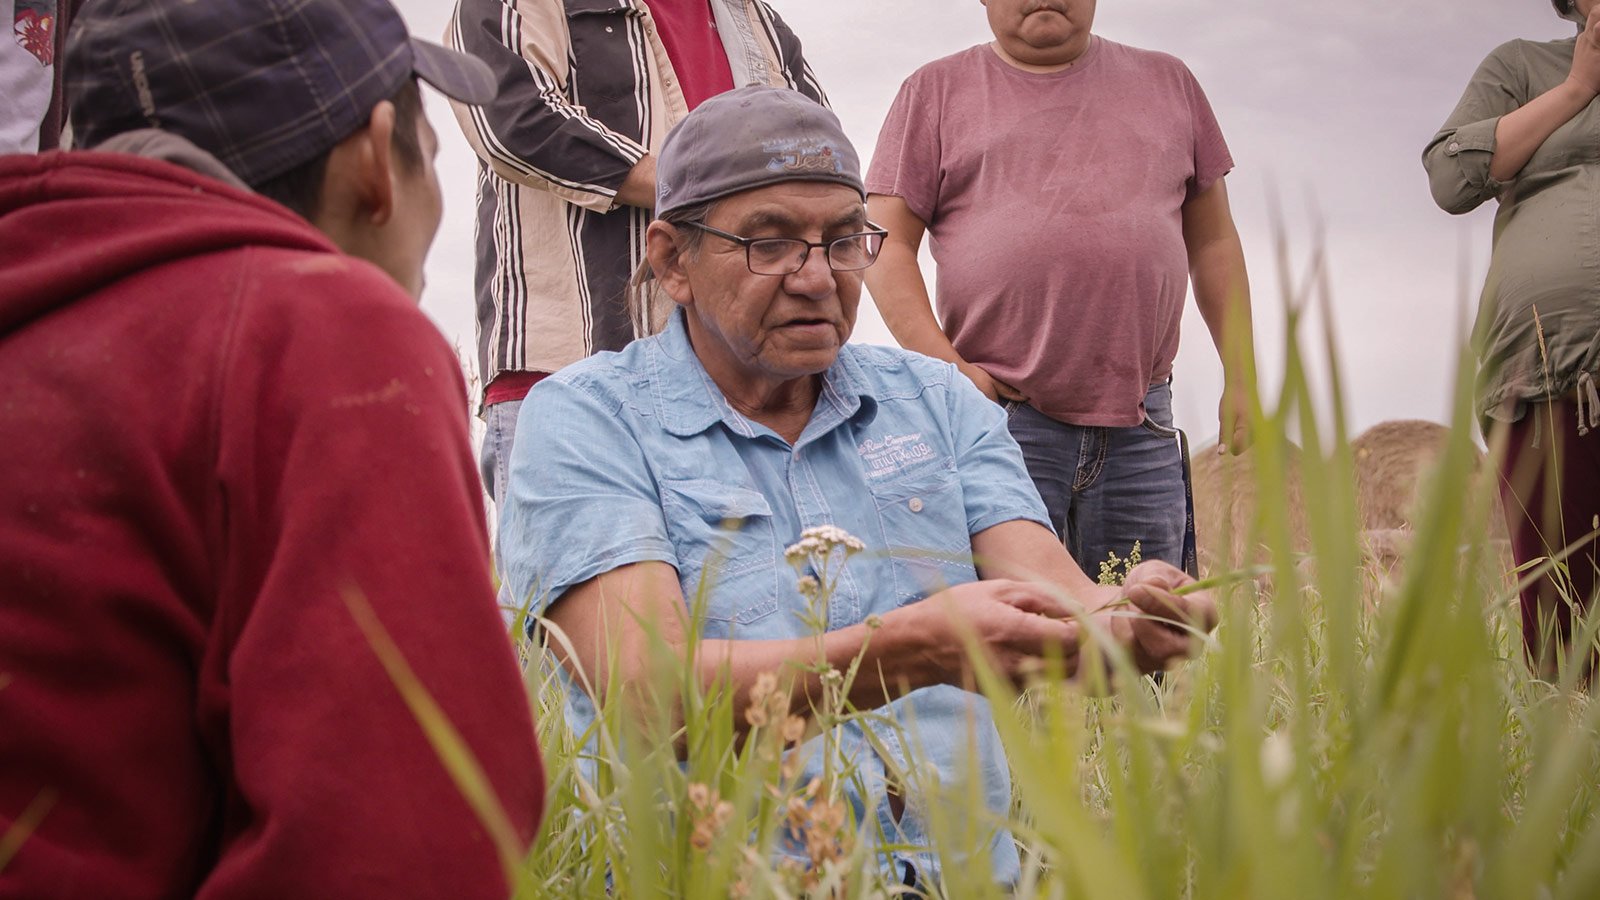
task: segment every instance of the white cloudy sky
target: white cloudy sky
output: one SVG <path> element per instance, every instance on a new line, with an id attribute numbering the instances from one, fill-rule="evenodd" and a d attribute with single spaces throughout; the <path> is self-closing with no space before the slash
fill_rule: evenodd
<path id="1" fill-rule="evenodd" d="M 1274 196 L 1295 261 L 1304 266 L 1321 227 L 1332 286 L 1333 327 L 1340 344 L 1351 422 L 1356 429 L 1391 418 L 1444 419 L 1458 336 L 1475 300 L 1488 250 L 1493 203 L 1466 217 L 1452 218 L 1433 207 L 1420 163 L 1420 150 L 1452 108 L 1476 65 L 1491 48 L 1512 37 L 1547 39 L 1569 36 L 1574 27 L 1557 19 L 1545 0 L 1347 0 L 1338 4 L 1277 0 L 1100 0 L 1095 31 L 1112 40 L 1173 53 L 1185 60 L 1205 87 L 1229 140 L 1238 167 L 1227 181 L 1250 267 L 1264 379 L 1271 384 L 1280 370 L 1284 344 L 1280 271 L 1274 247 Z M 771 0 L 796 32 L 853 141 L 869 157 L 881 121 L 901 81 L 920 64 L 990 39 L 979 0 Z M 429 285 L 423 306 L 470 358 L 473 345 L 472 256 L 473 158 L 443 103 L 433 96 L 428 110 L 444 141 L 440 162 L 447 214 L 429 263 Z M 1220 370 L 1202 323 L 1190 307 L 1177 368 L 1174 405 L 1179 424 L 1201 440 L 1213 434 Z M 451 5 L 437 0 L 398 0 L 415 34 L 435 39 L 443 30 Z M 864 303 L 856 340 L 893 343 L 874 310 Z M 1314 322 L 1306 338 L 1320 344 L 1322 323 Z"/>

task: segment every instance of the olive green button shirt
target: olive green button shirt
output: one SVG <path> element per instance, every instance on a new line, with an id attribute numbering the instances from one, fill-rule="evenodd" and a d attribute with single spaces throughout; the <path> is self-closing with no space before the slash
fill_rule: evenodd
<path id="1" fill-rule="evenodd" d="M 1490 268 L 1480 303 L 1477 327 L 1479 361 L 1478 408 L 1480 415 L 1509 422 L 1521 418 L 1527 401 L 1564 396 L 1577 388 L 1582 376 L 1600 371 L 1600 103 L 1593 103 L 1554 132 L 1513 179 L 1497 183 L 1489 173 L 1499 118 L 1564 82 L 1569 73 L 1574 53 L 1574 39 L 1546 42 L 1515 40 L 1498 47 L 1482 62 L 1453 113 L 1422 155 L 1435 200 L 1446 212 L 1466 213 L 1492 197 L 1499 199 Z"/>

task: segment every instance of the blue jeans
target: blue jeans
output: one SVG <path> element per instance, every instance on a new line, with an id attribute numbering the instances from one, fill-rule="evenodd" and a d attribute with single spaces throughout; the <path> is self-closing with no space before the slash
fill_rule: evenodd
<path id="1" fill-rule="evenodd" d="M 479 458 L 480 473 L 487 492 L 492 498 L 497 516 L 502 509 L 508 482 L 509 461 L 519 413 L 523 400 L 496 403 L 487 407 L 485 411 L 486 430 Z"/>
<path id="2" fill-rule="evenodd" d="M 1054 420 L 1025 404 L 1007 404 L 1009 431 L 1022 449 L 1026 467 L 1045 504 L 1055 530 L 1075 560 L 1092 579 L 1111 553 L 1124 560 L 1138 541 L 1143 560 L 1158 559 L 1186 569 L 1186 538 L 1190 517 L 1184 453 L 1172 419 L 1170 385 L 1152 386 L 1145 398 L 1146 417 L 1140 425 L 1120 428 L 1070 425 Z"/>
<path id="3" fill-rule="evenodd" d="M 503 513 L 508 481 L 509 463 L 522 400 L 494 403 L 485 410 L 486 429 L 479 458 L 480 474 L 487 492 L 493 501 L 497 524 L 492 537 L 495 574 L 500 583 L 498 601 L 509 622 L 514 617 L 514 610 L 520 609 L 524 602 L 511 597 L 505 582 L 499 535 L 498 519 Z"/>

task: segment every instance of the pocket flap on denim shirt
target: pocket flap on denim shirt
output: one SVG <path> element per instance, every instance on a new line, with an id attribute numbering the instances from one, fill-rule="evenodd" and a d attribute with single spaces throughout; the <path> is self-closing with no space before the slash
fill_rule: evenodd
<path id="1" fill-rule="evenodd" d="M 700 514 L 703 520 L 709 522 L 728 521 L 737 522 L 754 517 L 772 517 L 772 511 L 766 497 L 757 491 L 708 479 L 662 479 L 663 496 L 681 501 Z"/>
<path id="2" fill-rule="evenodd" d="M 936 494 L 948 488 L 957 478 L 953 462 L 946 460 L 936 466 L 894 479 L 871 485 L 871 491 L 879 507 L 921 496 Z"/>
<path id="3" fill-rule="evenodd" d="M 679 557 L 678 569 L 685 596 L 692 604 L 702 591 L 709 591 L 705 613 L 708 628 L 703 636 L 721 638 L 729 637 L 725 622 L 750 625 L 778 610 L 776 587 L 782 557 L 775 536 L 772 508 L 765 496 L 755 490 L 709 479 L 661 479 L 660 483 L 663 510 L 667 516 L 669 536 Z"/>

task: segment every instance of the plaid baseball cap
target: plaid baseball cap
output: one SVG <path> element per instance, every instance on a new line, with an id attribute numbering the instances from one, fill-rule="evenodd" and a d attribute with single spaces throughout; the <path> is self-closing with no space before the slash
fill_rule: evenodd
<path id="1" fill-rule="evenodd" d="M 772 184 L 794 181 L 819 181 L 843 184 L 866 196 L 858 155 L 832 111 L 794 90 L 752 85 L 718 95 L 703 102 L 668 134 L 658 154 L 657 169 L 656 215 Z"/>
<path id="2" fill-rule="evenodd" d="M 413 74 L 453 99 L 472 104 L 486 103 L 496 95 L 496 80 L 486 64 L 474 57 L 411 38 L 399 13 L 388 0 L 89 0 L 74 18 L 66 50 L 64 78 L 76 143 L 91 148 L 125 131 L 153 128 L 179 135 L 212 154 L 249 185 L 258 185 L 320 156 L 366 124 L 374 105 L 393 96 Z"/>

